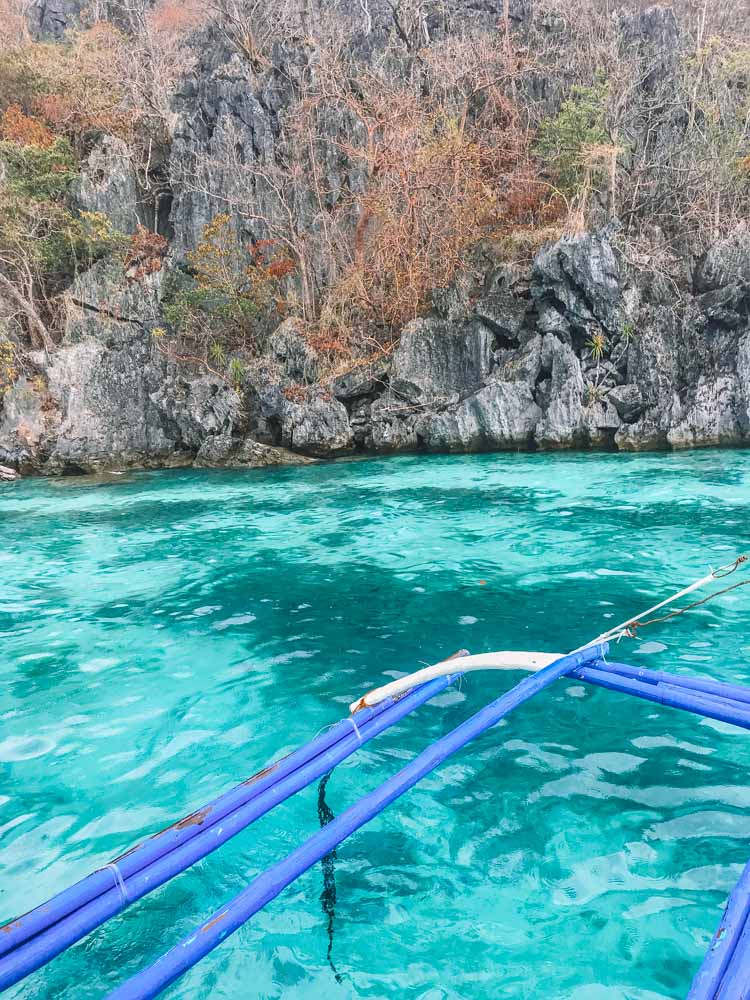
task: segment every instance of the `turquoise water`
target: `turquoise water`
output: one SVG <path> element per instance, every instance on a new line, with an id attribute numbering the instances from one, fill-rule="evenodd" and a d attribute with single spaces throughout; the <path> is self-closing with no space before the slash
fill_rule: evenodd
<path id="1" fill-rule="evenodd" d="M 569 649 L 750 546 L 750 453 L 708 452 L 670 456 L 545 455 L 401 458 L 252 473 L 174 472 L 114 478 L 104 485 L 78 480 L 18 483 L 0 490 L 0 919 L 23 911 L 344 716 L 348 702 L 363 690 L 456 649 Z M 570 682 L 561 682 L 464 750 L 339 849 L 333 957 L 343 982 L 329 968 L 320 868 L 311 871 L 168 992 L 172 998 L 544 998 L 550 1000 L 655 1000 L 684 997 L 731 887 L 750 853 L 750 742 L 739 730 Z M 98 998 L 174 943 L 318 826 L 314 788 L 118 918 L 7 995 L 28 998 Z M 658 626 L 621 651 L 633 663 L 750 682 L 750 589 L 743 589 L 670 625 Z M 336 813 L 518 678 L 482 673 L 422 709 L 339 768 L 328 786 L 328 802 Z"/>

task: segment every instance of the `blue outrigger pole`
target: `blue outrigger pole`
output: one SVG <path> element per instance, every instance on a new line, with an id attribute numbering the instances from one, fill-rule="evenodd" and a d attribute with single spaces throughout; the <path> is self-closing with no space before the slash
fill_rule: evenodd
<path id="1" fill-rule="evenodd" d="M 750 729 L 750 689 L 705 678 L 680 676 L 605 661 L 609 641 L 621 638 L 641 620 L 634 618 L 598 637 L 587 646 L 570 654 L 493 653 L 472 657 L 465 653 L 370 692 L 352 705 L 352 715 L 295 752 L 279 760 L 205 806 L 138 845 L 33 910 L 0 928 L 0 991 L 20 981 L 131 904 L 200 860 L 292 795 L 321 778 L 370 739 L 388 729 L 473 669 L 527 669 L 535 672 L 433 744 L 375 790 L 366 795 L 261 875 L 170 951 L 110 994 L 110 1000 L 136 1000 L 157 996 L 305 872 L 457 751 L 560 678 L 572 677 L 591 684 Z M 688 1000 L 737 1000 L 750 996 L 750 862 L 728 902 L 724 917 L 692 986 Z M 712 580 L 728 574 L 726 566 L 643 614 L 641 618 Z"/>
<path id="2" fill-rule="evenodd" d="M 30 974 L 123 909 L 194 864 L 301 789 L 316 781 L 364 744 L 446 688 L 455 678 L 445 677 L 424 685 L 399 701 L 390 700 L 373 709 L 343 721 L 291 755 L 266 768 L 212 802 L 145 841 L 40 906 L 0 928 L 0 992 Z"/>
<path id="3" fill-rule="evenodd" d="M 738 1000 L 747 996 L 750 983 L 750 942 L 748 938 L 750 931 L 750 862 L 747 862 L 740 879 L 730 895 L 722 919 L 703 962 L 693 982 L 687 1000 Z"/>
<path id="4" fill-rule="evenodd" d="M 520 705 L 574 669 L 605 656 L 608 646 L 598 646 L 584 652 L 563 658 L 524 680 L 426 749 L 400 771 L 325 826 L 284 859 L 259 876 L 241 893 L 157 961 L 110 994 L 110 1000 L 142 1000 L 156 996 L 242 925 L 284 889 L 345 839 L 376 816 L 450 756 L 480 734 L 493 726 Z"/>

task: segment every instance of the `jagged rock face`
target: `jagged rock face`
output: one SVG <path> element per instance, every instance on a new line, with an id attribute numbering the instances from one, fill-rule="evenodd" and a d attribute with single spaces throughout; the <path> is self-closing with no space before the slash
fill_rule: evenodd
<path id="1" fill-rule="evenodd" d="M 579 343 L 599 328 L 611 335 L 619 334 L 624 322 L 620 266 L 612 246 L 605 236 L 598 234 L 587 234 L 581 237 L 566 237 L 537 254 L 532 273 L 532 292 L 538 312 L 538 329 L 572 343 Z"/>
<path id="2" fill-rule="evenodd" d="M 76 25 L 78 18 L 82 11 L 87 5 L 85 0 L 33 0 L 26 12 L 26 16 L 30 32 L 34 38 L 60 39 L 68 29 Z"/>
<path id="3" fill-rule="evenodd" d="M 654 4 L 639 11 L 620 11 L 615 14 L 620 23 L 621 43 L 629 58 L 640 63 L 644 70 L 640 80 L 640 87 L 646 90 L 651 90 L 673 72 L 679 58 L 680 42 L 680 34 L 678 22 L 673 8 L 665 5 Z"/>
<path id="4" fill-rule="evenodd" d="M 241 387 L 203 365 L 176 360 L 162 305 L 164 279 L 198 243 L 205 225 L 226 211 L 239 240 L 277 239 L 279 231 L 320 250 L 305 281 L 313 301 L 328 281 L 331 255 L 321 219 L 341 214 L 368 183 L 363 159 L 343 152 L 364 142 L 361 122 L 335 101 L 320 112 L 317 195 L 305 155 L 291 145 L 290 111 L 305 75 L 315 72 L 316 54 L 309 23 L 337 8 L 359 27 L 349 45 L 364 65 L 384 58 L 395 75 L 414 68 L 415 53 L 399 41 L 389 0 L 307 0 L 283 44 L 276 44 L 266 64 L 252 68 L 214 28 L 204 27 L 193 41 L 198 57 L 176 94 L 171 150 L 156 150 L 149 182 L 142 187 L 123 141 L 110 137 L 96 143 L 71 193 L 75 209 L 106 214 L 115 229 L 131 234 L 139 222 L 171 238 L 164 272 L 128 279 L 119 266 L 101 263 L 79 277 L 68 293 L 64 341 L 51 357 L 32 355 L 30 372 L 0 398 L 0 463 L 17 469 L 53 473 L 188 463 L 246 467 L 339 456 L 364 451 L 472 451 L 527 448 L 662 449 L 750 442 L 750 229 L 745 225 L 709 249 L 678 289 L 654 272 L 636 271 L 619 252 L 615 227 L 564 238 L 544 247 L 525 269 L 485 256 L 481 275 L 472 268 L 450 288 L 435 290 L 432 312 L 402 329 L 396 351 L 333 378 L 326 377 L 326 360 L 311 344 L 304 324 L 295 317 L 255 331 L 260 357 L 253 358 Z M 638 87 L 648 93 L 667 83 L 680 58 L 680 32 L 671 6 L 617 11 L 621 47 L 640 68 Z M 494 30 L 505 13 L 505 0 L 451 0 L 429 8 L 417 46 L 453 33 Z M 34 36 L 58 39 L 85 16 L 84 0 L 32 0 L 26 13 Z M 529 20 L 534 0 L 510 0 L 508 14 L 516 26 Z M 532 73 L 524 84 L 543 107 L 548 99 L 543 78 Z M 552 13 L 538 22 L 553 36 L 565 30 L 564 19 Z M 652 141 L 662 149 L 673 139 L 667 127 Z M 123 5 L 102 3 L 114 18 L 127 16 Z M 0 324 L 16 312 L 0 303 Z M 283 165 L 294 167 L 294 184 L 283 172 Z"/>
<path id="5" fill-rule="evenodd" d="M 257 468 L 280 465 L 312 463 L 314 459 L 299 455 L 288 450 L 263 444 L 248 438 L 240 439 L 233 438 L 230 433 L 207 438 L 196 454 L 195 465 L 199 467 L 215 468 L 219 467 L 230 468 Z"/>
<path id="6" fill-rule="evenodd" d="M 521 382 L 515 383 L 497 382 L 489 384 L 465 399 L 452 411 L 423 415 L 417 422 L 415 430 L 418 439 L 427 450 L 469 452 L 528 448 L 533 442 L 533 435 L 542 413 L 534 400 L 530 386 Z"/>
<path id="7" fill-rule="evenodd" d="M 399 344 L 393 356 L 390 377 L 391 389 L 403 398 L 424 406 L 438 406 L 450 402 L 457 402 L 460 395 L 478 389 L 489 375 L 491 363 L 492 334 L 481 323 L 473 323 L 457 328 L 446 321 L 418 319 L 409 324 L 402 332 Z"/>
<path id="8" fill-rule="evenodd" d="M 0 413 L 0 461 L 23 471 L 34 469 L 40 445 L 47 431 L 47 415 L 43 393 L 28 379 L 22 376 L 5 395 Z"/>
<path id="9" fill-rule="evenodd" d="M 124 331 L 124 336 L 110 339 L 105 349 L 95 340 L 83 340 L 57 353 L 53 365 L 46 371 L 50 395 L 60 403 L 61 418 L 53 448 L 45 464 L 48 472 L 85 471 L 107 468 L 115 455 L 121 465 L 162 464 L 179 464 L 185 457 L 180 448 L 180 442 L 169 421 L 151 397 L 157 390 L 163 377 L 162 365 L 142 332 Z"/>
<path id="10" fill-rule="evenodd" d="M 316 395 L 305 403 L 287 402 L 284 407 L 282 422 L 282 443 L 287 448 L 307 456 L 328 457 L 347 453 L 352 450 L 354 438 L 347 411 L 343 404 L 332 398 Z"/>
<path id="11" fill-rule="evenodd" d="M 446 309 L 408 324 L 394 353 L 315 387 L 323 369 L 298 320 L 286 319 L 266 342 L 266 354 L 251 368 L 239 392 L 216 374 L 172 360 L 162 327 L 160 271 L 133 282 L 112 266 L 98 264 L 71 287 L 64 342 L 50 359 L 34 354 L 38 377 L 20 380 L 4 397 L 0 417 L 0 463 L 20 469 L 55 473 L 190 463 L 247 467 L 345 455 L 357 451 L 474 451 L 534 448 L 660 449 L 750 443 L 750 337 L 747 233 L 743 229 L 714 247 L 696 267 L 693 294 L 676 303 L 669 284 L 626 268 L 606 232 L 565 239 L 540 251 L 524 283 L 490 272 L 477 288 L 454 292 Z M 715 294 L 732 300 L 731 314 L 716 311 Z M 594 350 L 588 338 L 600 334 L 600 350 Z"/>
<path id="12" fill-rule="evenodd" d="M 123 335 L 123 328 L 131 327 L 146 334 L 163 323 L 160 303 L 162 272 L 153 273 L 137 281 L 126 279 L 121 266 L 101 261 L 78 277 L 66 294 L 67 315 L 63 343 L 71 344 L 90 339 L 106 343 Z"/>
<path id="13" fill-rule="evenodd" d="M 750 230 L 743 225 L 727 239 L 710 248 L 699 263 L 694 274 L 693 283 L 698 305 L 705 318 L 707 328 L 722 328 L 730 330 L 746 328 L 750 319 Z"/>
<path id="14" fill-rule="evenodd" d="M 279 367 L 284 376 L 304 384 L 317 382 L 319 370 L 319 360 L 316 352 L 311 346 L 305 336 L 303 327 L 298 320 L 291 318 L 281 323 L 268 340 L 267 351 L 269 356 Z"/>
<path id="15" fill-rule="evenodd" d="M 153 219 L 147 218 L 142 206 L 137 175 L 127 144 L 115 136 L 105 136 L 94 146 L 81 173 L 72 186 L 71 195 L 74 206 L 82 211 L 102 214 L 106 216 L 115 230 L 128 234 L 133 233 L 140 222 L 153 230 Z"/>
<path id="16" fill-rule="evenodd" d="M 0 458 L 23 471 L 39 471 L 52 475 L 102 471 L 111 468 L 185 465 L 192 463 L 200 451 L 208 455 L 213 441 L 226 442 L 225 454 L 236 453 L 238 464 L 269 464 L 262 448 L 241 450 L 244 434 L 244 415 L 240 398 L 224 379 L 198 371 L 190 374 L 169 357 L 159 338 L 161 273 L 152 274 L 139 281 L 128 281 L 118 269 L 100 264 L 79 278 L 70 290 L 64 343 L 49 359 L 39 352 L 32 359 L 39 373 L 35 380 L 20 379 L 5 396 L 0 414 Z"/>

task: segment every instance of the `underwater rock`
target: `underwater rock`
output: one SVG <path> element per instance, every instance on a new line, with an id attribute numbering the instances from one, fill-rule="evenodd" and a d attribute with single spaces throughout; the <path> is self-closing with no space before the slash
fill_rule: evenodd
<path id="1" fill-rule="evenodd" d="M 234 440 L 228 434 L 209 436 L 200 447 L 195 460 L 195 465 L 199 467 L 260 468 L 277 465 L 294 464 L 308 464 L 314 462 L 314 459 L 300 456 L 285 449 L 262 444 L 249 438 Z"/>

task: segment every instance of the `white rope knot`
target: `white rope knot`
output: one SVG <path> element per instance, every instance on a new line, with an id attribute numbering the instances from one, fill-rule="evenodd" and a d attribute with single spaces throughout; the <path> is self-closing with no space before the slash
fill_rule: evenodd
<path id="1" fill-rule="evenodd" d="M 352 725 L 355 733 L 361 746 L 363 742 L 363 738 L 359 729 L 358 728 L 356 723 L 353 717 L 349 716 L 348 720 Z"/>
<path id="2" fill-rule="evenodd" d="M 125 883 L 119 868 L 116 862 L 112 862 L 104 866 L 103 870 L 110 870 L 113 875 L 116 887 L 119 892 L 123 910 L 129 905 L 130 901 Z"/>

